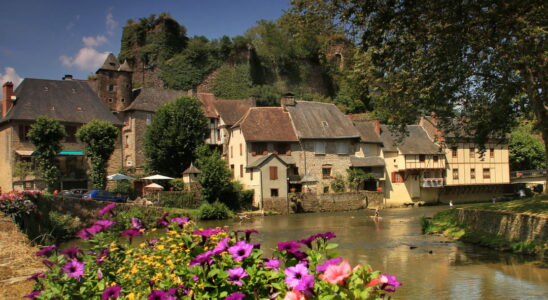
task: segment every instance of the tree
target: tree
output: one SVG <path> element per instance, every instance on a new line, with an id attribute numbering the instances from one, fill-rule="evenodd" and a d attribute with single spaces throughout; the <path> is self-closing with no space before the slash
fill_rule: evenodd
<path id="1" fill-rule="evenodd" d="M 509 148 L 510 156 L 510 166 L 511 170 L 536 170 L 545 168 L 544 155 L 545 157 L 545 149 L 543 143 L 537 138 L 533 137 L 530 124 L 522 122 L 520 122 L 520 126 L 513 130 L 510 136 Z"/>
<path id="2" fill-rule="evenodd" d="M 40 173 L 46 184 L 48 191 L 52 192 L 58 185 L 60 173 L 55 158 L 62 149 L 61 141 L 66 137 L 65 127 L 57 120 L 44 116 L 39 116 L 34 124 L 32 124 L 27 136 L 36 149 L 34 153 L 39 164 Z"/>
<path id="3" fill-rule="evenodd" d="M 77 132 L 77 136 L 85 145 L 85 152 L 87 157 L 90 158 L 91 166 L 89 173 L 91 181 L 96 189 L 104 190 L 106 186 L 106 169 L 108 161 L 113 152 L 114 152 L 116 140 L 118 139 L 119 131 L 115 126 L 105 121 L 99 120 L 93 120 L 80 128 Z"/>
<path id="4" fill-rule="evenodd" d="M 144 138 L 144 149 L 147 160 L 147 168 L 151 171 L 159 172 L 172 177 L 180 177 L 182 172 L 195 158 L 195 150 L 197 146 L 202 144 L 208 132 L 207 121 L 203 113 L 201 105 L 198 99 L 184 96 L 163 105 L 158 109 L 152 122 L 147 128 Z"/>
<path id="5" fill-rule="evenodd" d="M 219 68 L 216 76 L 212 83 L 212 90 L 216 97 L 227 99 L 235 99 L 248 98 L 251 92 L 252 81 L 251 80 L 249 66 L 241 64 L 235 66 L 225 65 Z"/>
<path id="6" fill-rule="evenodd" d="M 199 182 L 201 186 L 202 194 L 203 199 L 211 203 L 218 201 L 225 202 L 226 200 L 223 196 L 229 196 L 228 194 L 232 192 L 230 181 L 231 177 L 231 173 L 226 163 L 226 161 L 222 160 L 220 153 L 217 151 L 211 151 L 207 145 L 203 144 L 197 148 L 197 156 L 196 165 L 201 171 Z"/>

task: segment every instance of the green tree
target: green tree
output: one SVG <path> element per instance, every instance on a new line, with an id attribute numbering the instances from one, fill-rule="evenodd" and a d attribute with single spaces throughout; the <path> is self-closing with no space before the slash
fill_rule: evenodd
<path id="1" fill-rule="evenodd" d="M 158 109 L 152 122 L 147 128 L 144 138 L 144 149 L 147 160 L 147 168 L 151 171 L 159 172 L 172 177 L 180 177 L 182 172 L 195 158 L 195 150 L 197 146 L 202 144 L 208 132 L 207 124 L 207 120 L 203 114 L 202 107 L 198 99 L 190 97 L 180 97 L 174 101 L 164 104 Z"/>
<path id="2" fill-rule="evenodd" d="M 544 145 L 539 138 L 535 138 L 532 134 L 532 129 L 530 124 L 521 122 L 519 127 L 515 128 L 510 135 L 509 147 L 510 165 L 511 170 L 530 170 L 545 169 L 545 164 L 544 158 L 545 156 L 545 150 Z"/>
<path id="3" fill-rule="evenodd" d="M 56 161 L 55 157 L 62 149 L 61 141 L 66 137 L 65 127 L 57 120 L 44 116 L 39 116 L 34 124 L 32 124 L 27 136 L 36 149 L 34 153 L 39 164 L 40 173 L 46 184 L 48 191 L 52 192 L 58 185 L 60 173 Z"/>
<path id="4" fill-rule="evenodd" d="M 372 180 L 376 180 L 376 177 L 370 173 L 366 173 L 363 169 L 356 168 L 352 168 L 354 169 L 347 169 L 347 173 L 348 175 L 347 179 L 349 187 L 352 189 L 358 190 L 361 186 L 361 185 L 367 181 Z"/>
<path id="5" fill-rule="evenodd" d="M 89 173 L 91 181 L 96 189 L 104 190 L 106 186 L 106 169 L 108 161 L 113 152 L 114 152 L 116 140 L 118 139 L 119 131 L 116 127 L 106 121 L 98 120 L 93 120 L 80 128 L 77 132 L 77 136 L 85 145 L 85 152 L 87 157 L 90 158 L 91 166 Z"/>
<path id="6" fill-rule="evenodd" d="M 197 148 L 197 156 L 196 165 L 201 171 L 199 182 L 201 186 L 202 194 L 203 199 L 211 203 L 217 201 L 226 202 L 225 196 L 232 196 L 228 193 L 232 193 L 232 187 L 230 181 L 231 177 L 231 173 L 227 165 L 226 161 L 223 160 L 219 152 L 210 150 L 208 146 L 203 144 Z"/>
<path id="7" fill-rule="evenodd" d="M 242 64 L 235 65 L 237 66 L 225 65 L 217 70 L 217 74 L 212 84 L 212 92 L 218 97 L 228 99 L 240 99 L 250 97 L 252 83 L 251 80 L 249 66 Z"/>

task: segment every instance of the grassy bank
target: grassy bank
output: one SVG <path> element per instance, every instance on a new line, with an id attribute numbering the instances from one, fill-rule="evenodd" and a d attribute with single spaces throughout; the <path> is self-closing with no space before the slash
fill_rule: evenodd
<path id="1" fill-rule="evenodd" d="M 458 222 L 457 213 L 457 209 L 449 209 L 449 210 L 438 212 L 432 219 L 422 218 L 421 223 L 424 234 L 441 234 L 455 240 L 460 240 L 503 251 L 510 251 L 515 253 L 540 255 L 545 257 L 547 249 L 544 244 L 533 242 L 511 241 L 504 238 L 497 236 L 478 232 Z M 548 214 L 548 197 L 543 195 L 526 199 L 497 203 L 486 203 L 466 205 L 461 207 L 468 209 L 503 211 L 508 212 L 519 213 Z"/>

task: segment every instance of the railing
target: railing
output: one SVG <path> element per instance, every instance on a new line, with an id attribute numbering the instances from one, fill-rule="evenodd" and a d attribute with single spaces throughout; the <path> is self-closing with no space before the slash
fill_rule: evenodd
<path id="1" fill-rule="evenodd" d="M 512 171 L 510 174 L 511 178 L 518 178 L 537 177 L 541 177 L 546 175 L 546 170 L 544 169 L 540 170 L 530 170 Z"/>
<path id="2" fill-rule="evenodd" d="M 421 186 L 427 188 L 432 188 L 443 187 L 444 181 L 444 179 L 442 178 L 424 178 Z"/>

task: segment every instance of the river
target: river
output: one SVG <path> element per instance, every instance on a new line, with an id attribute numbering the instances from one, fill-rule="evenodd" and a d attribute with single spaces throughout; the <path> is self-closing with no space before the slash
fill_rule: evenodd
<path id="1" fill-rule="evenodd" d="M 376 270 L 396 276 L 403 284 L 395 294 L 395 299 L 548 299 L 548 269 L 539 267 L 539 263 L 529 257 L 500 252 L 458 242 L 452 242 L 443 237 L 434 235 L 422 235 L 418 219 L 422 216 L 432 216 L 443 207 L 424 207 L 422 208 L 409 208 L 387 209 L 382 211 L 382 220 L 376 222 L 370 217 L 374 212 L 369 210 L 353 212 L 307 214 L 280 216 L 254 217 L 241 223 L 234 221 L 216 221 L 200 222 L 201 227 L 229 226 L 231 230 L 256 228 L 261 234 L 252 236 L 252 242 L 259 242 L 264 250 L 274 248 L 277 242 L 300 239 L 315 233 L 333 231 L 338 237 L 332 241 L 339 244 L 338 253 L 352 264 L 369 264 Z"/>

